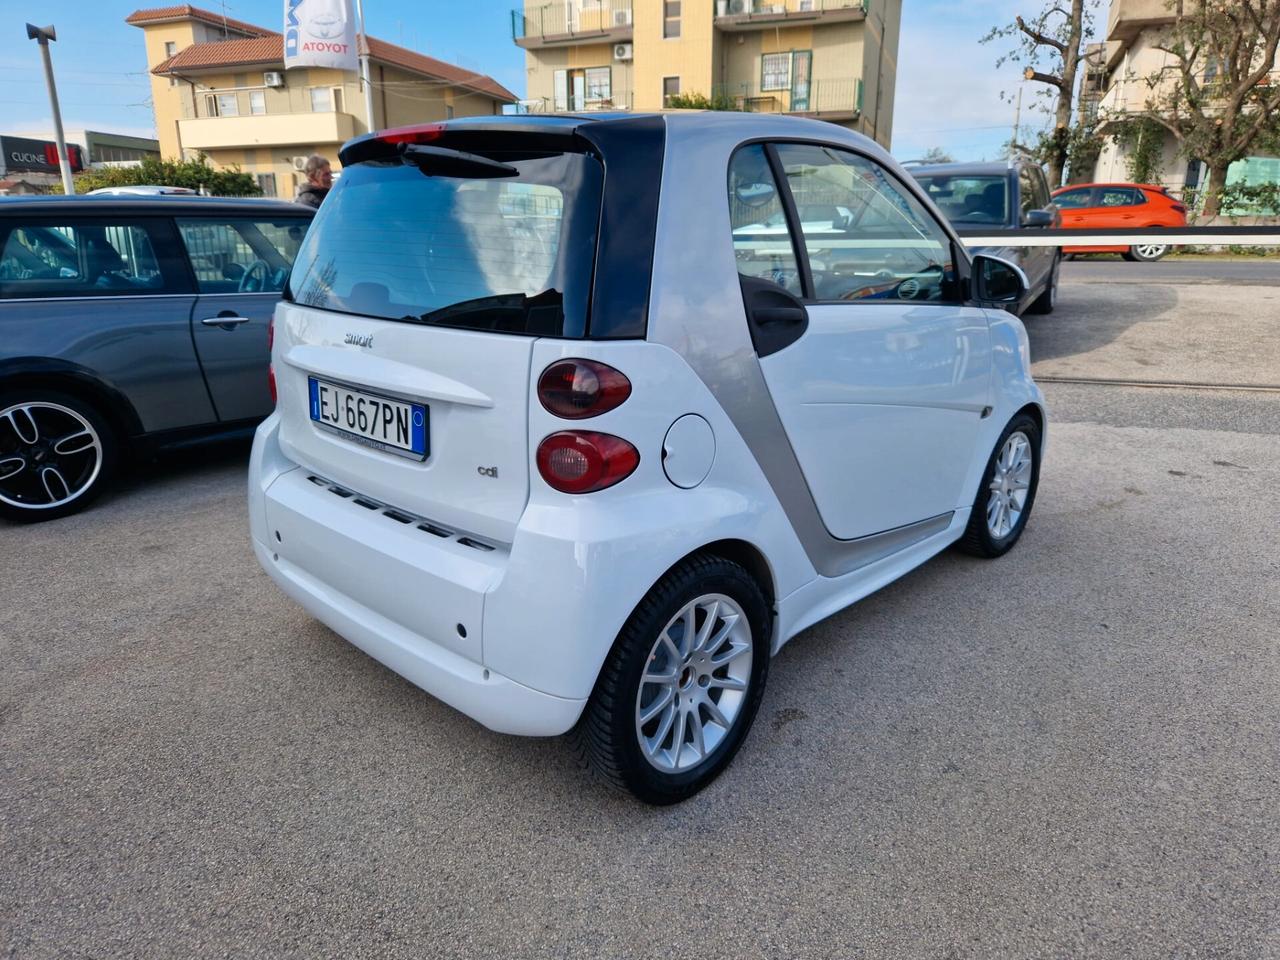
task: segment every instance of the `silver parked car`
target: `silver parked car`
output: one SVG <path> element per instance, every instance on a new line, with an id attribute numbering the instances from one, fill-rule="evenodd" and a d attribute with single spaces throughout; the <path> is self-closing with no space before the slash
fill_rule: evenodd
<path id="1" fill-rule="evenodd" d="M 250 432 L 274 405 L 268 383 L 268 331 L 270 318 L 314 211 L 301 205 L 266 200 L 103 196 L 0 199 L 0 517 L 20 521 L 47 520 L 81 510 L 111 479 L 124 453 Z"/>

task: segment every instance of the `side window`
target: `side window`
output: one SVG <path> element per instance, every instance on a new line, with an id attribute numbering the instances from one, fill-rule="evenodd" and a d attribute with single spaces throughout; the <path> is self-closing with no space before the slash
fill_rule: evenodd
<path id="1" fill-rule="evenodd" d="M 1028 212 L 1038 208 L 1038 200 L 1035 183 L 1033 179 L 1031 169 L 1025 166 L 1019 168 L 1019 199 L 1021 216 L 1025 219 Z"/>
<path id="2" fill-rule="evenodd" d="M 1047 208 L 1050 204 L 1050 192 L 1045 175 L 1038 166 L 1032 170 L 1033 176 L 1034 186 L 1036 194 L 1036 208 L 1041 209 Z"/>
<path id="3" fill-rule="evenodd" d="M 778 187 L 769 165 L 763 146 L 756 144 L 739 149 L 732 158 L 729 171 L 728 194 L 733 242 L 738 271 L 741 276 L 770 280 L 797 297 L 804 296 L 795 250 Z"/>
<path id="4" fill-rule="evenodd" d="M 48 221 L 0 226 L 0 298 L 105 296 L 140 295 L 180 291 L 180 272 L 171 259 L 158 257 L 151 226 L 141 222 L 80 221 Z"/>
<path id="5" fill-rule="evenodd" d="M 953 301 L 960 300 L 950 237 L 915 197 L 885 169 L 866 158 L 831 147 L 780 143 L 776 148 L 797 210 L 816 300 L 866 300 Z"/>
<path id="6" fill-rule="evenodd" d="M 1146 202 L 1141 192 L 1131 188 L 1119 187 L 1106 187 L 1101 189 L 1099 206 L 1106 207 L 1131 206 Z"/>
<path id="7" fill-rule="evenodd" d="M 231 220 L 193 219 L 178 220 L 179 230 L 202 293 L 270 292 L 282 290 L 308 225 L 305 220 L 290 218 L 273 221 L 241 219 Z"/>
<path id="8" fill-rule="evenodd" d="M 1061 208 L 1066 209 L 1085 208 L 1091 205 L 1092 190 L 1088 187 L 1064 191 L 1053 198 L 1053 202 Z"/>

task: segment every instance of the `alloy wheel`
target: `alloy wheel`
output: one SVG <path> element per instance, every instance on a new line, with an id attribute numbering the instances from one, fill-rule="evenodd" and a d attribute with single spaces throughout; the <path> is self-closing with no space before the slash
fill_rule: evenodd
<path id="1" fill-rule="evenodd" d="M 1157 244 L 1141 244 L 1135 246 L 1135 251 L 1141 259 L 1148 260 L 1154 260 L 1163 257 L 1168 248 L 1167 245 Z"/>
<path id="2" fill-rule="evenodd" d="M 1008 436 L 996 459 L 989 487 L 989 495 L 986 510 L 988 532 L 994 539 L 998 540 L 1010 535 L 1021 518 L 1028 499 L 1033 463 L 1032 449 L 1028 437 L 1021 431 L 1015 431 Z"/>
<path id="3" fill-rule="evenodd" d="M 724 594 L 707 594 L 690 601 L 666 625 L 651 648 L 636 696 L 635 729 L 644 759 L 663 773 L 679 773 L 694 767 L 710 756 L 727 736 L 746 703 L 754 653 L 750 625 L 740 605 Z"/>
<path id="4" fill-rule="evenodd" d="M 91 423 L 73 409 L 49 401 L 33 401 L 10 406 L 0 411 L 0 501 L 11 506 L 31 510 L 47 510 L 63 506 L 83 495 L 99 477 L 103 463 L 103 442 Z"/>

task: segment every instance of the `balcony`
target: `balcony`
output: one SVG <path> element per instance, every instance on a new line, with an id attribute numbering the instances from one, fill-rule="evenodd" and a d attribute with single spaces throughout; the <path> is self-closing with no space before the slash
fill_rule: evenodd
<path id="1" fill-rule="evenodd" d="M 789 114 L 794 114 L 835 121 L 855 119 L 862 111 L 862 82 L 858 79 L 817 80 L 805 85 L 797 84 L 781 90 L 761 90 L 758 84 L 737 84 L 729 83 L 714 85 L 712 99 L 724 98 L 731 101 L 736 108 L 747 112 Z"/>
<path id="2" fill-rule="evenodd" d="M 829 23 L 865 20 L 866 14 L 866 0 L 715 0 L 715 27 L 726 32 L 736 32 L 765 29 L 790 23 L 807 23 L 818 22 Z"/>
<path id="3" fill-rule="evenodd" d="M 1141 30 L 1148 27 L 1173 22 L 1174 16 L 1167 0 L 1112 0 L 1109 11 L 1106 36 L 1108 40 L 1132 43 Z"/>
<path id="4" fill-rule="evenodd" d="M 181 143 L 184 149 L 205 150 L 235 148 L 342 143 L 356 134 L 355 118 L 346 112 L 326 112 L 252 115 L 232 117 L 199 117 L 178 120 Z"/>
<path id="5" fill-rule="evenodd" d="M 534 98 L 518 101 L 516 112 L 521 114 L 580 113 L 629 111 L 633 109 L 634 93 L 629 91 L 618 92 L 607 98 L 589 99 L 585 97 L 571 96 L 563 102 L 556 103 L 547 98 Z"/>
<path id="6" fill-rule="evenodd" d="M 519 46 L 525 49 L 576 43 L 630 42 L 633 35 L 633 13 L 631 0 L 570 0 L 570 2 L 552 3 L 511 11 L 512 40 Z"/>

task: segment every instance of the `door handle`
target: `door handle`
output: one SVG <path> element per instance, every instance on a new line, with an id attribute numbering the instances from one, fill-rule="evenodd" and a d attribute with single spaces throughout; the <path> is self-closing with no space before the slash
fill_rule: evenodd
<path id="1" fill-rule="evenodd" d="M 803 323 L 807 318 L 807 314 L 803 307 L 797 306 L 773 306 L 771 307 L 758 307 L 753 310 L 753 316 L 756 322 L 760 324 Z"/>
<path id="2" fill-rule="evenodd" d="M 219 316 L 203 318 L 200 322 L 206 326 L 224 326 L 229 328 L 241 324 L 249 322 L 249 318 L 243 316 L 233 315 L 224 316 L 220 315 Z"/>

